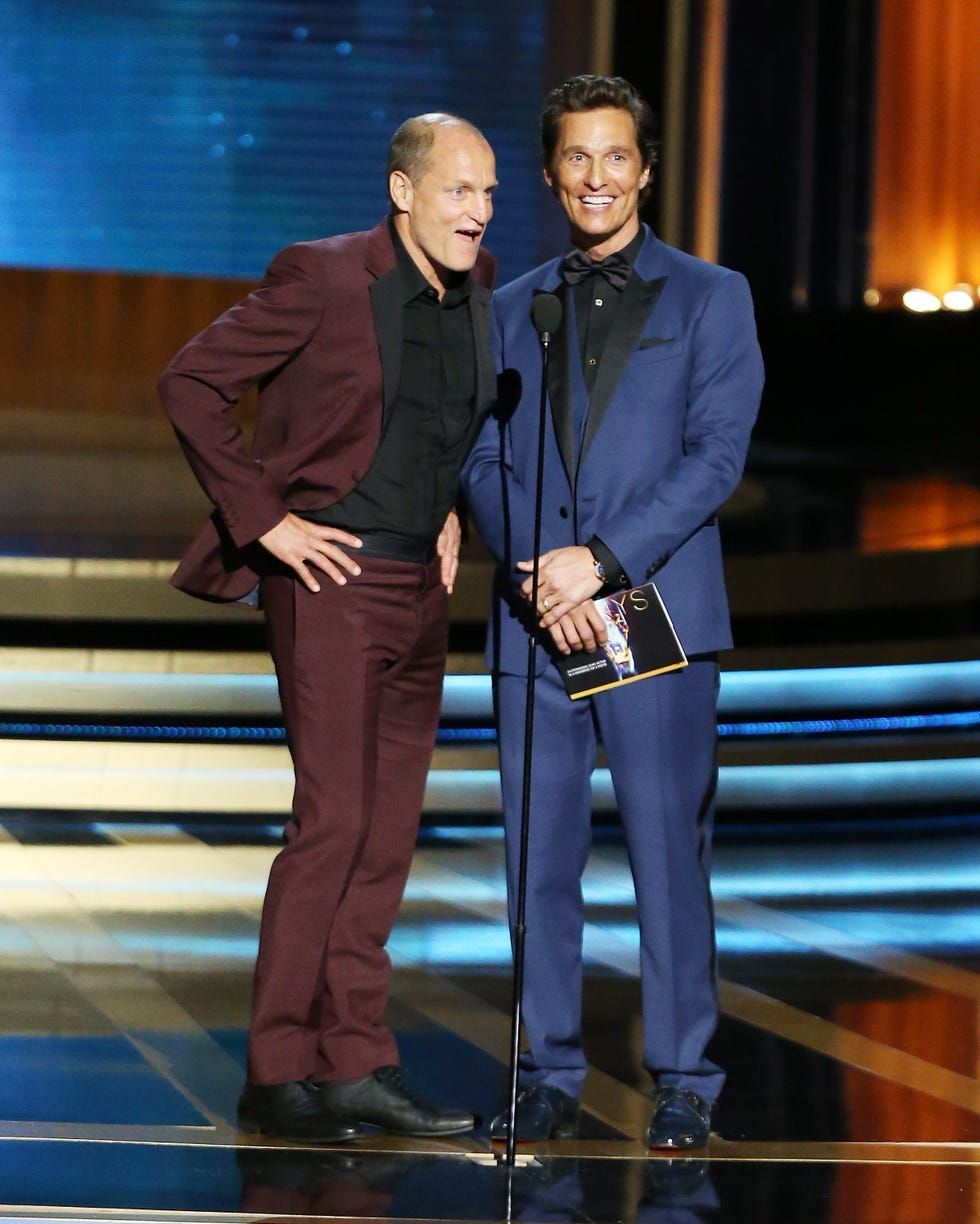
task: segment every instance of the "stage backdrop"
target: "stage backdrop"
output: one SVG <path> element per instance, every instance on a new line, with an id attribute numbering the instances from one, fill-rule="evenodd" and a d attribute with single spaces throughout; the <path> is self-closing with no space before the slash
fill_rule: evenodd
<path id="1" fill-rule="evenodd" d="M 0 447 L 4 417 L 14 413 L 17 431 L 33 411 L 96 414 L 162 416 L 154 385 L 162 367 L 186 340 L 256 283 L 276 250 L 289 243 L 373 225 L 387 210 L 385 155 L 391 133 L 408 115 L 431 109 L 458 111 L 481 127 L 495 147 L 500 185 L 487 243 L 499 258 L 501 283 L 520 274 L 565 240 L 560 211 L 540 182 L 537 123 L 542 94 L 558 79 L 590 68 L 594 0 L 203 0 L 0 0 L 0 317 Z"/>
<path id="2" fill-rule="evenodd" d="M 547 73 L 548 0 L 457 0 L 427 3 L 422 0 L 76 0 L 0 0 L 0 264 L 15 267 L 113 271 L 253 279 L 261 274 L 273 252 L 287 243 L 370 226 L 386 211 L 385 153 L 392 130 L 412 112 L 441 109 L 459 112 L 481 127 L 496 149 L 501 193 L 489 243 L 499 252 L 504 280 L 537 262 L 540 206 L 536 121 Z"/>

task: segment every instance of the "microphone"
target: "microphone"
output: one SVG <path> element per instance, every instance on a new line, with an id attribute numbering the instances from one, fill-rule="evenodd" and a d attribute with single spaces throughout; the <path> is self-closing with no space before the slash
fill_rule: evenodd
<path id="1" fill-rule="evenodd" d="M 520 402 L 522 393 L 522 379 L 519 371 L 513 368 L 506 368 L 497 375 L 497 397 L 495 406 L 492 411 L 493 416 L 503 424 L 507 424 L 514 414 Z"/>
<path id="2" fill-rule="evenodd" d="M 532 323 L 539 335 L 542 345 L 547 347 L 561 322 L 563 310 L 561 301 L 555 294 L 547 292 L 540 292 L 533 297 L 531 312 Z"/>

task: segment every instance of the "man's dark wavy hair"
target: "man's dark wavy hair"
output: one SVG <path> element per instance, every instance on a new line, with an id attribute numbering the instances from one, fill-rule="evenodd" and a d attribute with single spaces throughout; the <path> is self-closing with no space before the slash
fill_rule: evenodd
<path id="1" fill-rule="evenodd" d="M 583 74 L 569 79 L 550 91 L 545 100 L 541 117 L 541 142 L 543 166 L 553 176 L 561 117 L 566 113 L 587 111 L 609 107 L 627 110 L 633 118 L 642 165 L 654 169 L 657 157 L 656 122 L 651 108 L 631 83 L 621 77 Z M 649 181 L 641 193 L 641 201 L 648 193 L 651 185 Z"/>

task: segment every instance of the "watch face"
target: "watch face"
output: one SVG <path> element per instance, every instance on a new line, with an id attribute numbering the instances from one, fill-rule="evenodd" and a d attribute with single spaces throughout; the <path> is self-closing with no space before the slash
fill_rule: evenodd
<path id="1" fill-rule="evenodd" d="M 596 577 L 603 581 L 608 577 L 601 561 L 597 560 L 595 562 L 595 571 Z"/>

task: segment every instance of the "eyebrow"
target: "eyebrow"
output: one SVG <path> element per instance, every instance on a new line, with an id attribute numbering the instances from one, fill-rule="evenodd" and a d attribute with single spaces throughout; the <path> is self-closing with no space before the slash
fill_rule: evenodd
<path id="1" fill-rule="evenodd" d="M 625 146 L 615 145 L 602 148 L 598 152 L 605 153 L 628 153 L 634 150 L 629 146 Z M 563 154 L 578 152 L 589 152 L 588 146 L 579 144 L 575 145 L 565 146 L 562 150 Z"/>

